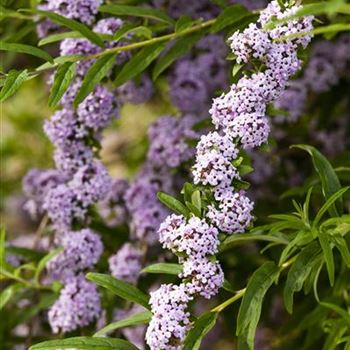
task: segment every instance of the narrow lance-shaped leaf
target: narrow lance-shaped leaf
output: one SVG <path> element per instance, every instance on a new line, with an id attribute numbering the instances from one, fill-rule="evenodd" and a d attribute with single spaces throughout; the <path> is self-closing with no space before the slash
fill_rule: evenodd
<path id="1" fill-rule="evenodd" d="M 201 342 L 204 337 L 215 325 L 218 314 L 215 312 L 209 312 L 204 314 L 196 320 L 193 326 L 189 332 L 184 342 L 182 350 L 198 350 L 200 346 Z"/>
<path id="2" fill-rule="evenodd" d="M 115 80 L 115 85 L 119 86 L 143 72 L 158 56 L 164 48 L 166 44 L 162 43 L 161 44 L 157 43 L 150 46 L 145 47 L 142 49 L 135 55 L 125 64 Z"/>
<path id="3" fill-rule="evenodd" d="M 236 22 L 249 15 L 250 15 L 249 11 L 243 6 L 239 4 L 238 4 L 227 7 L 223 10 L 217 18 L 214 25 L 212 26 L 211 31 L 213 33 L 219 32 L 223 29 L 228 26 L 232 26 L 232 24 Z"/>
<path id="4" fill-rule="evenodd" d="M 51 350 L 68 349 L 75 348 L 81 350 L 138 350 L 135 346 L 128 342 L 124 340 L 115 338 L 107 338 L 103 337 L 99 338 L 95 337 L 75 337 L 71 338 L 47 341 L 31 346 L 28 350 Z"/>
<path id="5" fill-rule="evenodd" d="M 20 53 L 27 54 L 37 57 L 49 62 L 53 63 L 53 58 L 45 51 L 36 47 L 28 45 L 16 43 L 12 43 L 1 41 L 0 44 L 0 51 L 7 51 Z"/>
<path id="6" fill-rule="evenodd" d="M 141 305 L 148 309 L 150 308 L 148 301 L 148 296 L 140 290 L 134 286 L 130 284 L 120 280 L 114 278 L 108 275 L 97 273 L 88 273 L 86 277 L 89 280 L 100 286 L 101 286 L 109 290 L 113 293 L 126 300 L 128 300 Z"/>
<path id="7" fill-rule="evenodd" d="M 13 95 L 20 87 L 27 78 L 28 76 L 28 72 L 27 70 L 21 71 L 11 70 L 8 74 L 0 93 L 0 102 L 2 102 Z"/>
<path id="8" fill-rule="evenodd" d="M 142 7 L 136 6 L 119 5 L 113 4 L 115 5 L 102 5 L 98 10 L 103 13 L 107 13 L 118 16 L 131 16 L 148 18 L 171 24 L 175 21 L 166 14 L 160 10 Z"/>
<path id="9" fill-rule="evenodd" d="M 144 273 L 163 274 L 179 275 L 182 271 L 183 269 L 181 265 L 172 263 L 158 263 L 156 264 L 150 265 L 143 269 L 142 272 Z"/>
<path id="10" fill-rule="evenodd" d="M 236 333 L 238 337 L 238 350 L 247 349 L 254 349 L 254 341 L 256 329 L 260 317 L 263 299 L 267 291 L 271 286 L 279 274 L 279 268 L 272 262 L 267 262 L 254 272 L 248 283 L 239 311 L 237 322 L 237 329 Z"/>
<path id="11" fill-rule="evenodd" d="M 200 33 L 195 35 L 187 36 L 183 37 L 176 41 L 174 45 L 159 59 L 155 66 L 153 70 L 152 76 L 154 80 L 174 62 L 174 61 L 183 56 L 194 47 L 193 46 L 201 37 Z"/>
<path id="12" fill-rule="evenodd" d="M 326 264 L 328 274 L 330 283 L 331 286 L 335 285 L 334 284 L 334 273 L 335 275 L 334 259 L 333 254 L 332 247 L 328 239 L 328 237 L 326 233 L 321 230 L 318 235 L 319 235 L 319 240 L 323 253 Z"/>
<path id="13" fill-rule="evenodd" d="M 329 236 L 329 237 L 332 242 L 336 247 L 341 254 L 342 258 L 346 265 L 350 268 L 350 254 L 348 246 L 346 240 L 339 234 L 332 234 L 332 232 Z"/>
<path id="14" fill-rule="evenodd" d="M 144 324 L 146 324 L 151 320 L 152 314 L 149 310 L 144 312 L 138 313 L 122 320 L 117 321 L 110 324 L 100 330 L 96 333 L 95 332 L 94 337 L 100 337 L 105 335 L 111 332 L 121 328 L 139 325 Z"/>
<path id="15" fill-rule="evenodd" d="M 287 279 L 284 290 L 284 301 L 286 308 L 289 313 L 292 313 L 293 307 L 293 299 L 294 293 L 299 291 L 302 289 L 304 282 L 308 276 L 314 265 L 318 260 L 320 256 L 320 248 L 319 243 L 315 241 L 304 248 L 300 253 L 288 272 Z"/>
<path id="16" fill-rule="evenodd" d="M 70 32 L 66 32 L 55 34 L 50 35 L 46 37 L 45 37 L 39 41 L 38 46 L 43 46 L 49 44 L 66 39 L 67 38 L 79 38 L 83 37 L 82 34 L 76 31 L 68 31 Z"/>
<path id="17" fill-rule="evenodd" d="M 344 195 L 344 193 L 348 191 L 350 187 L 349 186 L 344 188 L 343 188 L 338 191 L 329 197 L 325 204 L 321 207 L 317 214 L 313 223 L 314 226 L 316 226 L 319 222 L 328 209 L 332 206 L 334 202 L 335 202 Z"/>
<path id="18" fill-rule="evenodd" d="M 56 107 L 59 102 L 71 83 L 75 75 L 76 69 L 76 63 L 72 62 L 67 62 L 60 66 L 59 66 L 55 75 L 53 84 L 51 90 L 48 103 L 50 107 Z"/>
<path id="19" fill-rule="evenodd" d="M 43 16 L 50 18 L 54 22 L 64 26 L 71 29 L 72 31 L 76 31 L 82 34 L 86 38 L 100 47 L 105 47 L 102 39 L 85 25 L 79 22 L 60 15 L 56 13 L 47 11 L 28 9 L 23 10 L 23 12 L 27 12 L 36 13 Z"/>
<path id="20" fill-rule="evenodd" d="M 80 103 L 94 90 L 96 86 L 107 74 L 113 66 L 115 62 L 115 54 L 108 54 L 97 59 L 87 72 L 81 87 L 73 103 L 76 109 Z"/>
<path id="21" fill-rule="evenodd" d="M 175 198 L 167 194 L 162 192 L 158 192 L 157 196 L 160 201 L 170 209 L 174 211 L 187 217 L 189 215 L 189 211 L 186 207 L 185 205 Z"/>
<path id="22" fill-rule="evenodd" d="M 327 200 L 335 193 L 341 189 L 341 186 L 338 178 L 332 166 L 329 162 L 317 149 L 312 146 L 306 145 L 296 145 L 292 147 L 299 148 L 308 152 L 312 158 L 313 163 L 315 168 L 320 178 L 322 186 L 322 191 L 325 198 Z M 338 206 L 332 205 L 329 209 L 331 216 L 338 216 L 338 209 L 341 213 L 343 205 L 340 197 L 337 202 L 338 202 Z"/>

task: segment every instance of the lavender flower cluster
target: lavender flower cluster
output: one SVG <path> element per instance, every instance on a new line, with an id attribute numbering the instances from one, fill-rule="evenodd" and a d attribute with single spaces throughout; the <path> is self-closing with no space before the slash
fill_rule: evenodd
<path id="1" fill-rule="evenodd" d="M 141 262 L 146 252 L 140 250 L 139 245 L 152 246 L 158 241 L 157 229 L 169 212 L 158 202 L 157 195 L 158 191 L 172 192 L 175 186 L 175 178 L 170 175 L 171 170 L 179 166 L 190 159 L 194 155 L 186 140 L 194 140 L 198 138 L 198 134 L 191 129 L 197 118 L 192 115 L 187 115 L 180 118 L 165 116 L 160 118 L 150 125 L 148 133 L 149 139 L 149 147 L 146 162 L 133 181 L 128 185 L 119 181 L 118 185 L 119 193 L 112 191 L 110 195 L 115 196 L 111 211 L 106 210 L 106 205 L 110 197 L 103 201 L 104 213 L 112 215 L 116 211 L 124 213 L 124 217 L 128 218 L 132 244 L 127 243 L 114 255 L 109 260 L 109 267 L 113 276 L 131 283 L 137 282 L 141 268 Z"/>
<path id="2" fill-rule="evenodd" d="M 251 149 L 260 146 L 267 141 L 270 129 L 268 120 L 265 115 L 267 104 L 277 99 L 286 87 L 289 78 L 300 69 L 301 63 L 297 56 L 299 46 L 306 47 L 311 40 L 310 36 L 279 42 L 274 39 L 298 32 L 308 32 L 312 27 L 312 17 L 307 17 L 282 24 L 267 32 L 263 28 L 273 18 L 283 19 L 293 14 L 300 8 L 296 5 L 282 9 L 277 1 L 272 1 L 261 13 L 257 24 L 252 24 L 242 32 L 236 31 L 229 40 L 232 51 L 239 63 L 248 64 L 252 59 L 260 61 L 264 70 L 241 78 L 237 83 L 232 85 L 230 91 L 214 100 L 210 112 L 213 123 L 217 130 L 201 137 L 197 147 L 196 161 L 192 171 L 195 185 L 212 190 L 215 202 L 208 206 L 205 218 L 193 217 L 188 219 L 181 215 L 170 215 L 161 225 L 159 231 L 160 241 L 164 247 L 179 255 L 179 262 L 183 264 L 183 270 L 179 277 L 183 280 L 180 285 L 163 285 L 156 291 L 151 293 L 152 319 L 146 333 L 146 341 L 152 350 L 173 350 L 180 349 L 190 324 L 187 308 L 188 303 L 195 295 L 200 295 L 208 299 L 217 294 L 224 281 L 223 272 L 218 262 L 213 259 L 219 244 L 218 234 L 219 230 L 228 234 L 244 232 L 251 223 L 253 204 L 241 189 L 237 191 L 232 187 L 233 180 L 241 178 L 235 164 L 238 154 L 238 148 Z"/>
<path id="3" fill-rule="evenodd" d="M 350 35 L 344 34 L 334 41 L 319 41 L 313 47 L 311 52 L 309 61 L 304 70 L 303 76 L 290 82 L 285 90 L 274 103 L 276 108 L 286 111 L 288 115 L 279 115 L 275 118 L 276 122 L 296 122 L 305 111 L 307 98 L 309 94 L 317 94 L 325 92 L 337 84 L 342 79 L 350 80 Z"/>

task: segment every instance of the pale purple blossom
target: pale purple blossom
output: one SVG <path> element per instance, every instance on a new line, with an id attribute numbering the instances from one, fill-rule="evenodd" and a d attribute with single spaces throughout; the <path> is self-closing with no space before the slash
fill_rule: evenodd
<path id="1" fill-rule="evenodd" d="M 80 275 L 71 279 L 63 288 L 60 292 L 60 296 L 49 310 L 48 315 L 49 322 L 52 329 L 53 333 L 57 333 L 61 332 L 66 333 L 88 325 L 99 317 L 101 311 L 100 296 L 95 285 L 87 281 L 84 276 Z"/>
<path id="2" fill-rule="evenodd" d="M 155 291 L 151 293 L 150 303 L 153 315 L 146 332 L 146 341 L 151 350 L 157 350 L 161 349 L 172 350 L 180 350 L 183 341 L 190 327 L 189 311 L 187 311 L 187 305 L 192 298 L 187 292 L 185 284 L 180 284 L 179 286 L 171 284 L 163 284 Z"/>
<path id="3" fill-rule="evenodd" d="M 213 226 L 211 226 L 202 219 L 195 217 L 190 218 L 187 223 L 182 216 L 172 214 L 166 218 L 166 219 L 161 225 L 159 229 L 159 240 L 163 247 L 168 249 L 175 253 L 183 253 L 191 257 L 203 257 L 217 253 L 219 244 L 218 237 L 219 231 Z"/>
<path id="4" fill-rule="evenodd" d="M 89 229 L 83 229 L 79 231 L 68 231 L 63 234 L 58 236 L 58 245 L 63 248 L 62 252 L 55 256 L 48 262 L 47 267 L 49 273 L 52 278 L 61 280 L 62 281 L 67 281 L 67 279 L 71 278 L 77 273 L 93 267 L 98 261 L 103 251 L 103 245 L 100 238 L 96 233 Z"/>
<path id="5" fill-rule="evenodd" d="M 154 89 L 153 84 L 151 79 L 146 75 L 142 75 L 139 81 L 130 80 L 118 87 L 116 91 L 119 99 L 122 101 L 120 102 L 128 103 L 136 105 L 145 103 L 153 97 Z"/>
<path id="6" fill-rule="evenodd" d="M 142 250 L 134 246 L 130 243 L 125 243 L 118 251 L 115 255 L 112 255 L 109 259 L 109 268 L 113 277 L 131 283 L 136 283 L 140 273 L 142 266 L 142 262 L 143 254 Z"/>
<path id="7" fill-rule="evenodd" d="M 210 205 L 208 208 L 207 218 L 221 231 L 229 234 L 238 233 L 243 233 L 252 222 L 253 218 L 251 213 L 254 207 L 253 202 L 246 196 L 244 191 L 236 192 L 231 192 L 230 196 L 228 192 L 224 199 L 220 202 L 219 202 L 217 207 L 214 205 Z"/>
<path id="8" fill-rule="evenodd" d="M 186 260 L 183 265 L 183 270 L 179 277 L 184 278 L 184 282 L 186 286 L 186 291 L 191 295 L 195 295 L 197 294 L 209 299 L 217 294 L 219 290 L 222 286 L 224 281 L 224 275 L 219 262 L 212 262 L 205 258 L 195 258 L 191 257 L 190 259 Z"/>

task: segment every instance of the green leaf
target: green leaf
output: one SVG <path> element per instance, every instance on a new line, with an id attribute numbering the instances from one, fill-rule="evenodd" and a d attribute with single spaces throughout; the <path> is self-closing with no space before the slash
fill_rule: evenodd
<path id="1" fill-rule="evenodd" d="M 76 31 L 68 31 L 70 32 L 66 32 L 55 34 L 50 35 L 44 38 L 39 41 L 38 46 L 43 46 L 49 44 L 66 39 L 67 38 L 81 38 L 82 36 L 82 34 Z"/>
<path id="2" fill-rule="evenodd" d="M 350 327 L 350 315 L 348 312 L 337 305 L 331 303 L 321 302 L 320 305 L 334 311 L 335 312 L 341 316 L 349 325 Z"/>
<path id="3" fill-rule="evenodd" d="M 6 251 L 5 243 L 6 239 L 6 231 L 4 227 L 0 227 L 0 267 L 1 267 L 5 264 L 6 258 L 5 259 Z"/>
<path id="4" fill-rule="evenodd" d="M 190 16 L 186 15 L 182 15 L 177 21 L 175 25 L 175 32 L 178 33 L 192 26 L 193 22 L 193 20 Z"/>
<path id="5" fill-rule="evenodd" d="M 50 252 L 41 259 L 38 264 L 36 269 L 34 278 L 38 283 L 40 276 L 41 272 L 43 271 L 47 264 L 50 260 L 64 250 L 62 249 L 64 248 L 58 248 Z"/>
<path id="6" fill-rule="evenodd" d="M 232 235 L 225 239 L 223 243 L 221 244 L 219 248 L 221 253 L 222 252 L 229 249 L 236 244 L 241 242 L 258 241 L 263 241 L 276 243 L 280 244 L 287 245 L 289 241 L 285 238 L 271 235 L 253 234 L 246 234 L 242 235 Z"/>
<path id="7" fill-rule="evenodd" d="M 314 167 L 318 174 L 320 178 L 322 186 L 322 191 L 325 198 L 327 200 L 335 193 L 341 189 L 341 186 L 338 178 L 332 166 L 329 162 L 317 149 L 312 146 L 306 145 L 293 145 L 292 148 L 299 148 L 309 153 L 312 158 L 313 163 Z M 335 205 L 332 205 L 329 210 L 332 216 L 338 216 L 338 211 Z M 338 207 L 342 210 L 343 206 L 342 201 L 339 197 L 338 202 Z"/>
<path id="8" fill-rule="evenodd" d="M 151 309 L 148 303 L 149 297 L 140 290 L 134 286 L 130 284 L 120 280 L 114 278 L 108 275 L 97 273 L 88 273 L 86 277 L 89 280 L 100 286 L 101 286 L 109 290 L 113 293 L 126 300 L 139 304 L 143 306 L 147 309 Z"/>
<path id="9" fill-rule="evenodd" d="M 348 246 L 346 240 L 339 234 L 330 234 L 329 237 L 331 241 L 336 247 L 341 254 L 343 260 L 349 269 L 350 267 L 350 254 Z"/>
<path id="10" fill-rule="evenodd" d="M 152 313 L 150 311 L 146 311 L 144 312 L 138 313 L 124 319 L 112 323 L 103 328 L 94 334 L 94 337 L 100 337 L 105 335 L 111 332 L 121 328 L 145 324 L 149 323 L 152 317 Z"/>
<path id="11" fill-rule="evenodd" d="M 319 240 L 323 253 L 326 264 L 330 285 L 333 286 L 334 284 L 334 278 L 335 273 L 334 260 L 333 254 L 332 247 L 328 239 L 328 236 L 321 230 L 319 233 Z"/>
<path id="12" fill-rule="evenodd" d="M 28 350 L 42 350 L 67 349 L 72 348 L 84 350 L 138 350 L 135 346 L 128 342 L 124 340 L 115 338 L 107 338 L 103 337 L 99 338 L 95 337 L 75 337 L 71 338 L 47 341 L 31 346 Z"/>
<path id="13" fill-rule="evenodd" d="M 192 203 L 198 210 L 200 214 L 201 212 L 201 205 L 202 207 L 201 198 L 201 194 L 199 190 L 197 190 L 193 192 L 191 196 Z"/>
<path id="14" fill-rule="evenodd" d="M 237 322 L 237 329 L 236 334 L 238 337 L 238 345 L 237 350 L 246 349 L 254 349 L 254 341 L 256 328 L 260 318 L 262 305 L 265 294 L 279 275 L 279 268 L 272 262 L 266 262 L 254 272 L 248 283 L 239 311 Z"/>
<path id="15" fill-rule="evenodd" d="M 73 104 L 76 109 L 80 103 L 94 90 L 96 86 L 108 73 L 111 69 L 115 62 L 115 54 L 109 54 L 103 56 L 96 60 L 87 72 L 81 87 L 75 99 Z"/>
<path id="16" fill-rule="evenodd" d="M 49 62 L 53 63 L 53 58 L 45 51 L 36 47 L 28 45 L 15 43 L 10 43 L 2 41 L 0 43 L 0 51 L 7 51 L 20 53 L 27 54 L 37 57 Z"/>
<path id="17" fill-rule="evenodd" d="M 69 28 L 73 31 L 76 31 L 80 33 L 87 39 L 99 46 L 104 47 L 103 40 L 96 33 L 91 30 L 85 25 L 80 22 L 73 20 L 55 13 L 47 11 L 37 10 L 32 10 L 34 9 L 28 10 L 26 9 L 21 11 L 26 12 L 36 13 L 43 16 L 50 18 L 54 22 Z"/>
<path id="18" fill-rule="evenodd" d="M 343 188 L 338 191 L 329 197 L 325 204 L 322 206 L 317 214 L 313 223 L 314 226 L 316 226 L 319 222 L 325 213 L 333 204 L 336 201 L 343 196 L 343 194 L 349 190 L 350 186 Z"/>
<path id="19" fill-rule="evenodd" d="M 295 261 L 291 267 L 288 273 L 286 282 L 284 290 L 284 301 L 286 308 L 289 313 L 292 313 L 293 307 L 293 299 L 294 293 L 299 291 L 302 289 L 304 282 L 313 268 L 314 264 L 318 262 L 320 251 L 320 247 L 317 241 L 315 241 L 307 246 L 300 252 Z"/>
<path id="20" fill-rule="evenodd" d="M 161 274 L 165 273 L 163 274 L 179 275 L 182 271 L 183 270 L 182 266 L 178 264 L 168 263 L 155 263 L 157 264 L 150 265 L 143 269 L 141 272 L 146 273 Z"/>
<path id="21" fill-rule="evenodd" d="M 67 62 L 60 66 L 59 66 L 55 75 L 53 84 L 51 90 L 48 103 L 50 107 L 54 107 L 58 104 L 74 78 L 76 70 L 76 63 L 72 62 Z"/>
<path id="22" fill-rule="evenodd" d="M 171 24 L 175 21 L 163 12 L 159 10 L 155 9 L 147 8 L 136 6 L 114 5 L 102 5 L 98 10 L 103 13 L 108 13 L 117 16 L 131 16 L 147 18 Z"/>
<path id="23" fill-rule="evenodd" d="M 27 78 L 28 76 L 28 72 L 27 70 L 19 71 L 15 70 L 11 70 L 8 74 L 5 81 L 0 93 L 0 102 L 4 101 L 15 93 L 20 87 Z"/>
<path id="24" fill-rule="evenodd" d="M 153 80 L 156 80 L 162 72 L 163 72 L 175 61 L 186 54 L 192 49 L 195 44 L 202 36 L 201 34 L 194 34 L 196 35 L 186 36 L 181 38 L 177 40 L 173 46 L 161 57 L 156 64 L 153 70 L 152 76 Z"/>
<path id="25" fill-rule="evenodd" d="M 185 205 L 175 198 L 167 194 L 162 192 L 158 192 L 157 195 L 158 199 L 166 206 L 172 210 L 187 217 L 189 216 L 189 211 Z"/>
<path id="26" fill-rule="evenodd" d="M 212 26 L 211 30 L 212 34 L 220 31 L 226 27 L 231 26 L 236 22 L 251 14 L 249 12 L 243 5 L 237 4 L 225 8 L 220 14 L 217 18 L 214 25 Z"/>
<path id="27" fill-rule="evenodd" d="M 122 69 L 119 73 L 114 83 L 117 86 L 119 86 L 143 72 L 158 56 L 166 45 L 162 42 L 161 44 L 157 43 L 150 46 L 145 47 L 136 54 L 124 65 Z"/>
<path id="28" fill-rule="evenodd" d="M 183 345 L 182 350 L 198 350 L 200 346 L 201 342 L 204 337 L 214 326 L 216 322 L 218 314 L 213 312 L 209 312 L 204 314 L 196 320 L 193 326 L 190 330 L 185 340 Z"/>
<path id="29" fill-rule="evenodd" d="M 0 310 L 8 303 L 14 294 L 15 290 L 15 288 L 11 285 L 3 290 L 0 295 Z"/>

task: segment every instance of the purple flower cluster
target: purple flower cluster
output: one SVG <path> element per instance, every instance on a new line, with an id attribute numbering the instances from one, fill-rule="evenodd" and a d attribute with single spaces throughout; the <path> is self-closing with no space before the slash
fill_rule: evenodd
<path id="1" fill-rule="evenodd" d="M 129 243 L 125 243 L 119 250 L 117 253 L 109 258 L 109 266 L 111 273 L 115 278 L 123 280 L 130 283 L 136 283 L 140 272 L 142 267 L 141 262 L 143 256 L 143 252 L 138 248 Z"/>
<path id="2" fill-rule="evenodd" d="M 98 210 L 99 214 L 102 218 L 107 226 L 112 227 L 118 226 L 122 224 L 127 222 L 128 214 L 126 207 L 124 196 L 126 192 L 129 187 L 129 184 L 127 180 L 120 178 L 113 180 L 113 182 L 110 190 L 103 200 L 98 203 Z"/>
<path id="3" fill-rule="evenodd" d="M 180 284 L 179 286 L 171 284 L 163 284 L 160 288 L 153 292 L 151 292 L 150 304 L 152 308 L 153 315 L 146 332 L 146 340 L 151 349 L 155 349 L 180 350 L 183 341 L 190 326 L 189 312 L 187 310 L 187 306 L 192 297 L 188 295 L 185 284 Z"/>
<path id="4" fill-rule="evenodd" d="M 333 86 L 337 84 L 342 78 L 350 80 L 350 35 L 345 34 L 333 42 L 329 41 L 320 41 L 315 44 L 312 49 L 309 62 L 305 68 L 303 76 L 289 83 L 286 89 L 274 104 L 276 108 L 287 112 L 287 116 L 283 115 L 277 116 L 276 121 L 279 122 L 285 122 L 283 121 L 293 122 L 297 121 L 304 112 L 308 94 L 311 93 L 318 94 L 327 91 Z"/>
<path id="5" fill-rule="evenodd" d="M 135 81 L 131 80 L 125 83 L 117 88 L 117 93 L 119 98 L 122 102 L 136 105 L 144 103 L 151 99 L 154 92 L 152 80 L 146 75 L 142 75 L 140 81 Z"/>
<path id="6" fill-rule="evenodd" d="M 79 231 L 67 232 L 65 234 L 58 236 L 58 245 L 62 247 L 63 251 L 51 259 L 47 264 L 47 268 L 52 278 L 60 280 L 64 282 L 68 280 L 78 273 L 90 268 L 94 266 L 98 261 L 103 251 L 103 245 L 99 236 L 94 232 L 89 229 L 83 229 Z"/>
<path id="7" fill-rule="evenodd" d="M 252 24 L 242 32 L 235 32 L 230 39 L 231 48 L 239 63 L 248 63 L 252 60 L 260 60 L 264 70 L 242 78 L 232 86 L 229 92 L 215 99 L 210 110 L 213 122 L 217 130 L 201 137 L 197 147 L 196 161 L 192 171 L 195 184 L 213 191 L 215 201 L 208 206 L 205 218 L 192 217 L 187 219 L 183 216 L 171 215 L 161 224 L 159 231 L 160 241 L 164 247 L 179 255 L 179 260 L 183 265 L 183 271 L 179 276 L 182 280 L 181 286 L 162 285 L 156 292 L 152 293 L 151 302 L 153 317 L 146 333 L 146 341 L 152 350 L 179 349 L 189 327 L 187 304 L 194 296 L 199 295 L 209 299 L 217 294 L 224 281 L 224 275 L 219 263 L 213 259 L 219 244 L 218 235 L 219 231 L 230 234 L 244 232 L 251 223 L 253 204 L 243 191 L 233 189 L 232 180 L 240 178 L 236 165 L 239 146 L 245 149 L 251 149 L 259 146 L 267 141 L 270 129 L 265 113 L 267 104 L 278 98 L 286 86 L 290 77 L 300 69 L 301 64 L 297 56 L 299 46 L 305 47 L 311 41 L 311 36 L 307 35 L 301 38 L 279 42 L 274 40 L 291 34 L 309 31 L 312 26 L 312 17 L 306 17 L 278 25 L 271 31 L 264 31 L 264 26 L 273 18 L 283 19 L 293 14 L 298 10 L 298 6 L 282 9 L 277 1 L 272 1 L 260 15 L 257 25 Z"/>
<path id="8" fill-rule="evenodd" d="M 86 326 L 96 319 L 101 314 L 100 296 L 95 285 L 87 281 L 86 280 L 83 275 L 79 275 L 69 280 L 61 291 L 58 299 L 49 311 L 48 316 L 50 324 L 54 333 L 65 332 L 69 332 L 81 327 Z"/>
<path id="9" fill-rule="evenodd" d="M 206 110 L 209 104 L 209 98 L 211 94 L 217 90 L 225 88 L 227 84 L 227 73 L 226 75 L 227 66 L 225 58 L 227 54 L 227 48 L 221 35 L 209 35 L 199 41 L 191 54 L 180 60 L 176 63 L 170 75 L 170 96 L 173 103 L 180 111 L 187 113 L 195 112 L 200 113 Z"/>

